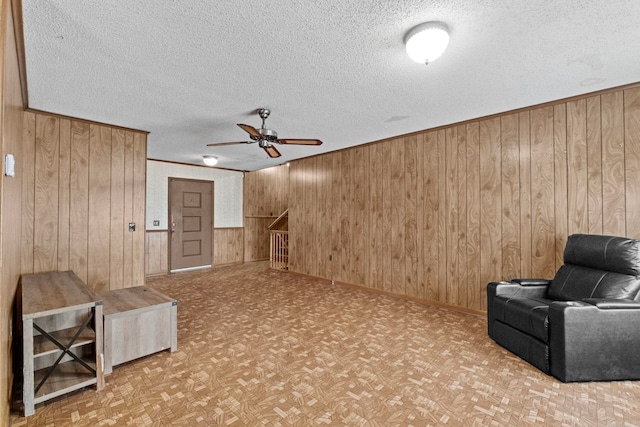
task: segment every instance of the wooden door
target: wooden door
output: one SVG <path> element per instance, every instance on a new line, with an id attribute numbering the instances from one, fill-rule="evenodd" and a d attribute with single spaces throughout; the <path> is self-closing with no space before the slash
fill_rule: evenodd
<path id="1" fill-rule="evenodd" d="M 213 198 L 213 182 L 173 178 L 169 178 L 169 198 L 170 268 L 172 272 L 183 270 L 211 267 L 212 261 Z"/>

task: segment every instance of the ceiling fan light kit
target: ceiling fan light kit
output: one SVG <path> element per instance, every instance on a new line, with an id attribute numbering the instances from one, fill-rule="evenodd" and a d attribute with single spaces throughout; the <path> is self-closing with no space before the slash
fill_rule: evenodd
<path id="1" fill-rule="evenodd" d="M 210 166 L 214 166 L 217 164 L 218 160 L 219 159 L 215 156 L 212 156 L 206 155 L 204 156 L 203 157 L 203 161 L 205 165 Z"/>
<path id="2" fill-rule="evenodd" d="M 250 125 L 242 124 L 236 124 L 242 129 L 249 134 L 250 141 L 232 142 L 207 144 L 207 146 L 219 146 L 248 143 L 249 144 L 257 142 L 259 147 L 265 150 L 268 156 L 272 158 L 276 158 L 282 156 L 273 144 L 304 145 L 321 145 L 322 141 L 315 139 L 278 139 L 278 135 L 276 131 L 266 128 L 265 123 L 270 114 L 270 110 L 265 108 L 261 108 L 256 111 L 262 120 L 261 128 L 257 129 Z"/>
<path id="3" fill-rule="evenodd" d="M 434 21 L 421 24 L 411 29 L 405 37 L 405 43 L 407 54 L 413 61 L 427 65 L 440 57 L 448 46 L 449 40 L 449 34 L 447 25 L 441 22 L 432 22 Z"/>

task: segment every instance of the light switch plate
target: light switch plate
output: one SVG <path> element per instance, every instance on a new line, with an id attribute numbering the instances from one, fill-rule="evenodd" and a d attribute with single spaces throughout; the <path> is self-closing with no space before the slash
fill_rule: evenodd
<path id="1" fill-rule="evenodd" d="M 15 160 L 13 155 L 11 154 L 6 154 L 5 157 L 5 175 L 11 177 L 15 177 Z"/>

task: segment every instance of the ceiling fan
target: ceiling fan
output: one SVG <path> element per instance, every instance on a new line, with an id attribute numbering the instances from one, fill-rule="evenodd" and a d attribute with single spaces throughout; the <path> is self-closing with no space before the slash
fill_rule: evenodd
<path id="1" fill-rule="evenodd" d="M 257 129 L 252 126 L 244 124 L 236 124 L 250 135 L 250 141 L 231 142 L 207 144 L 207 146 L 222 146 L 247 143 L 250 144 L 257 142 L 259 147 L 265 150 L 269 157 L 274 158 L 280 157 L 281 153 L 275 148 L 274 143 L 286 145 L 321 145 L 322 141 L 315 139 L 279 139 L 276 131 L 269 129 L 265 127 L 265 120 L 270 116 L 270 109 L 261 108 L 256 111 L 262 120 L 261 128 Z"/>

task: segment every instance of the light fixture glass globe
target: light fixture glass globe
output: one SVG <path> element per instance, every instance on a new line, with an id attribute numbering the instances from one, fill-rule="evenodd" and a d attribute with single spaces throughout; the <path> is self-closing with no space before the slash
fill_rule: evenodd
<path id="1" fill-rule="evenodd" d="M 436 22 L 427 22 L 414 27 L 407 35 L 405 39 L 406 49 L 408 56 L 414 61 L 420 63 L 427 64 L 439 58 L 445 50 L 449 41 L 448 27 L 444 23 Z"/>
<path id="2" fill-rule="evenodd" d="M 218 158 L 214 156 L 203 156 L 203 162 L 208 166 L 214 166 L 217 164 L 218 160 Z"/>

